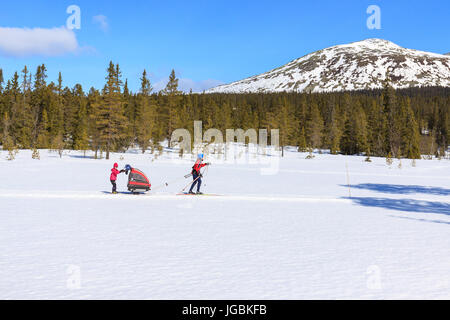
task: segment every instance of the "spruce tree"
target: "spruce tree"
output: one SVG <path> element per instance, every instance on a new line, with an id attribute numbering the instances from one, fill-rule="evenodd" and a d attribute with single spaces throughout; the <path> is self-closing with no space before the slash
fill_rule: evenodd
<path id="1" fill-rule="evenodd" d="M 333 100 L 329 106 L 328 115 L 328 124 L 324 130 L 324 136 L 325 144 L 330 150 L 330 154 L 335 154 L 339 151 L 339 147 L 340 141 L 342 135 L 341 131 L 339 127 L 339 123 L 337 119 L 336 109 Z"/>
<path id="2" fill-rule="evenodd" d="M 354 138 L 356 133 L 355 132 L 354 122 L 353 122 L 351 118 L 347 118 L 345 125 L 344 133 L 343 134 L 340 143 L 340 148 L 341 152 L 347 155 L 351 155 L 356 153 L 356 142 Z"/>
<path id="3" fill-rule="evenodd" d="M 59 72 L 58 77 L 58 82 L 56 88 L 56 93 L 54 109 L 53 110 L 54 114 L 52 118 L 52 133 L 54 136 L 63 135 L 64 125 L 64 112 L 63 99 L 62 95 L 63 89 L 62 81 L 62 76 L 61 72 Z"/>
<path id="4" fill-rule="evenodd" d="M 306 133 L 307 141 L 308 145 L 312 148 L 320 148 L 321 146 L 323 127 L 324 127 L 323 120 L 318 107 L 317 103 L 311 101 L 311 105 L 308 111 L 306 122 Z"/>
<path id="5" fill-rule="evenodd" d="M 298 144 L 298 151 L 301 152 L 306 152 L 308 148 L 307 145 L 305 134 L 305 131 L 303 127 L 301 130 L 301 131 Z"/>
<path id="6" fill-rule="evenodd" d="M 107 70 L 106 83 L 102 93 L 103 98 L 101 100 L 95 116 L 97 130 L 102 150 L 106 151 L 106 159 L 109 159 L 111 151 L 117 150 L 120 146 L 120 142 L 127 138 L 126 127 L 126 118 L 124 114 L 122 97 L 121 92 L 121 75 L 119 65 L 114 65 L 112 61 L 111 61 Z"/>
<path id="7" fill-rule="evenodd" d="M 102 99 L 101 95 L 99 91 L 91 87 L 88 97 L 88 110 L 89 115 L 88 120 L 89 125 L 88 126 L 88 133 L 91 138 L 91 146 L 94 153 L 94 159 L 98 159 L 98 152 L 101 148 L 100 127 L 98 119 L 100 112 L 101 103 Z"/>
<path id="8" fill-rule="evenodd" d="M 151 84 L 149 79 L 148 79 L 146 70 L 144 70 L 141 79 L 141 85 L 140 92 L 137 98 L 137 104 L 139 112 L 139 116 L 137 120 L 137 141 L 143 153 L 145 152 L 152 143 L 150 142 L 155 142 L 155 131 L 156 119 L 155 108 L 150 103 L 150 94 L 152 90 Z"/>
<path id="9" fill-rule="evenodd" d="M 74 135 L 74 142 L 73 149 L 77 150 L 81 150 L 85 152 L 89 149 L 89 145 L 88 122 L 88 117 L 86 107 L 84 103 L 80 108 L 77 115 L 77 124 Z"/>
<path id="10" fill-rule="evenodd" d="M 383 95 L 383 103 L 384 111 L 387 121 L 386 120 L 385 141 L 384 145 L 386 153 L 391 153 L 395 158 L 400 151 L 401 143 L 401 116 L 399 115 L 400 107 L 399 109 L 395 90 L 391 86 L 387 79 L 384 84 Z"/>
<path id="11" fill-rule="evenodd" d="M 48 140 L 47 142 L 48 134 L 47 136 L 48 125 L 48 113 L 47 115 L 48 105 L 47 85 L 46 83 L 47 73 L 46 75 L 47 70 L 44 64 L 38 66 L 35 76 L 34 85 L 34 89 L 31 95 L 32 118 L 33 123 L 32 136 L 32 143 L 35 148 L 47 147 Z M 46 116 L 44 120 L 44 118 L 44 110 Z M 41 122 L 45 121 L 45 123 Z"/>
<path id="12" fill-rule="evenodd" d="M 355 126 L 356 130 L 355 134 L 356 146 L 356 153 L 359 154 L 365 151 L 367 151 L 368 147 L 368 130 L 367 125 L 368 127 L 366 116 L 361 106 L 357 103 L 353 110 Z"/>
<path id="13" fill-rule="evenodd" d="M 410 106 L 409 98 L 406 104 L 405 116 L 402 139 L 402 148 L 404 152 L 406 157 L 412 159 L 420 159 L 421 156 L 419 146 L 420 140 L 419 129 L 413 112 Z"/>
<path id="14" fill-rule="evenodd" d="M 128 79 L 126 79 L 123 88 L 123 92 L 122 96 L 124 113 L 127 119 L 127 126 L 126 135 L 127 135 L 125 143 L 126 145 L 130 145 L 135 142 L 136 132 L 136 104 L 130 91 L 128 85 Z"/>
<path id="15" fill-rule="evenodd" d="M 176 125 L 179 115 L 179 104 L 182 92 L 178 90 L 178 81 L 179 81 L 176 77 L 174 69 L 170 73 L 169 80 L 165 88 L 162 92 L 165 99 L 162 113 L 166 121 L 167 125 L 166 134 L 165 134 L 170 148 L 170 138 L 173 130 L 177 129 Z"/>
<path id="16" fill-rule="evenodd" d="M 13 140 L 10 135 L 10 130 L 9 130 L 11 123 L 10 118 L 7 112 L 5 112 L 3 116 L 2 123 L 2 129 L 1 142 L 3 150 L 7 150 L 10 151 L 14 148 L 14 144 Z"/>
<path id="17" fill-rule="evenodd" d="M 50 138 L 49 131 L 49 123 L 48 118 L 47 111 L 44 109 L 42 113 L 42 118 L 39 125 L 36 142 L 36 148 L 41 149 L 45 149 L 49 147 L 49 136 Z"/>
<path id="18" fill-rule="evenodd" d="M 15 72 L 12 79 L 8 81 L 5 89 L 4 90 L 4 99 L 6 106 L 6 110 L 10 115 L 10 119 L 11 123 L 10 128 L 10 135 L 14 144 L 22 148 L 30 148 L 32 141 L 32 136 L 33 122 L 31 106 L 29 105 L 31 91 L 27 67 L 24 68 L 25 76 L 21 86 L 19 83 L 19 76 L 17 72 Z"/>

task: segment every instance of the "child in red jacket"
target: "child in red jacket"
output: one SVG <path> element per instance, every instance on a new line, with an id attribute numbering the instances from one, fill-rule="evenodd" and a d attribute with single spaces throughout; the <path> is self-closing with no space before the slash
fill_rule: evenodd
<path id="1" fill-rule="evenodd" d="M 194 194 L 193 189 L 196 184 L 197 186 L 197 193 L 195 194 L 203 194 L 199 191 L 202 183 L 202 179 L 201 181 L 202 176 L 199 170 L 205 166 L 207 166 L 211 164 L 209 163 L 202 164 L 204 155 L 202 154 L 198 154 L 197 160 L 192 168 L 193 183 L 191 185 L 189 192 L 189 194 Z"/>
<path id="2" fill-rule="evenodd" d="M 113 194 L 117 194 L 117 187 L 116 185 L 117 175 L 123 172 L 124 172 L 124 170 L 120 170 L 120 171 L 116 168 L 118 168 L 118 164 L 116 163 L 114 163 L 114 165 L 112 169 L 111 170 L 110 180 L 112 185 L 112 192 Z"/>

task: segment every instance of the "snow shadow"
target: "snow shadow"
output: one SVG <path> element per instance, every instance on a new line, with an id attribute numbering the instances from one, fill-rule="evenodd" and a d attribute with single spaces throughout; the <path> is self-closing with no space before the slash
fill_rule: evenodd
<path id="1" fill-rule="evenodd" d="M 397 199 L 385 198 L 363 197 L 354 197 L 348 198 L 345 199 L 350 199 L 355 203 L 362 206 L 383 208 L 387 209 L 407 212 L 430 213 L 448 215 L 450 216 L 450 203 L 441 202 L 423 201 L 416 200 L 410 199 Z"/>
<path id="2" fill-rule="evenodd" d="M 73 155 L 69 154 L 68 156 L 71 158 L 84 159 L 94 159 L 94 156 L 90 155 L 85 155 L 87 156 L 81 155 Z"/>
<path id="3" fill-rule="evenodd" d="M 450 221 L 436 220 L 420 219 L 408 217 L 396 216 L 389 216 L 391 217 L 399 219 L 403 219 L 407 220 L 423 222 L 433 223 L 444 224 L 450 225 Z"/>
<path id="4" fill-rule="evenodd" d="M 380 192 L 382 193 L 405 194 L 412 194 L 421 193 L 426 194 L 446 196 L 450 195 L 450 189 L 447 189 L 439 187 L 430 187 L 415 185 L 404 185 L 384 184 L 364 183 L 366 184 L 351 185 L 351 188 L 358 189 L 362 189 Z M 340 185 L 344 187 L 349 187 L 346 185 Z"/>

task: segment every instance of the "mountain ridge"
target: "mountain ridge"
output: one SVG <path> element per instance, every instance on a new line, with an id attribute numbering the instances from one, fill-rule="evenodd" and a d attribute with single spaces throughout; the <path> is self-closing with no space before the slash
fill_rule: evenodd
<path id="1" fill-rule="evenodd" d="M 450 87 L 450 56 L 436 53 L 404 48 L 388 40 L 372 38 L 366 40 L 324 48 L 293 60 L 284 65 L 261 74 L 206 90 L 206 93 L 283 92 L 328 92 L 373 89 L 381 88 L 388 73 L 393 88 L 401 88 L 431 86 Z"/>

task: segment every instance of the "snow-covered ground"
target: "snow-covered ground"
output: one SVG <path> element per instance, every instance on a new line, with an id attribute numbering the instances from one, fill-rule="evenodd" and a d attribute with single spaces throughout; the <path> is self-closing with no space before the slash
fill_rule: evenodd
<path id="1" fill-rule="evenodd" d="M 79 152 L 65 152 L 61 160 L 56 153 L 41 150 L 41 160 L 32 160 L 30 151 L 20 151 L 15 161 L 6 161 L 7 152 L 0 152 L 0 299 L 30 298 L 97 299 L 109 298 L 178 299 L 276 299 L 355 298 L 368 299 L 399 298 L 450 298 L 450 160 L 419 160 L 414 168 L 409 160 L 403 160 L 401 169 L 396 159 L 390 168 L 383 159 L 373 158 L 371 163 L 364 162 L 364 158 L 316 154 L 314 159 L 305 159 L 305 153 L 289 152 L 279 162 L 279 171 L 273 175 L 260 174 L 264 164 L 222 163 L 210 157 L 212 164 L 204 180 L 203 191 L 220 195 L 199 197 L 176 195 L 190 180 L 182 178 L 192 167 L 191 160 L 174 160 L 166 154 L 153 161 L 151 155 L 134 153 L 113 154 L 110 161 L 85 158 Z M 155 189 L 147 195 L 110 194 L 109 170 L 116 160 L 122 168 L 127 162 L 147 173 Z M 118 188 L 126 192 L 126 175 L 120 175 Z"/>

